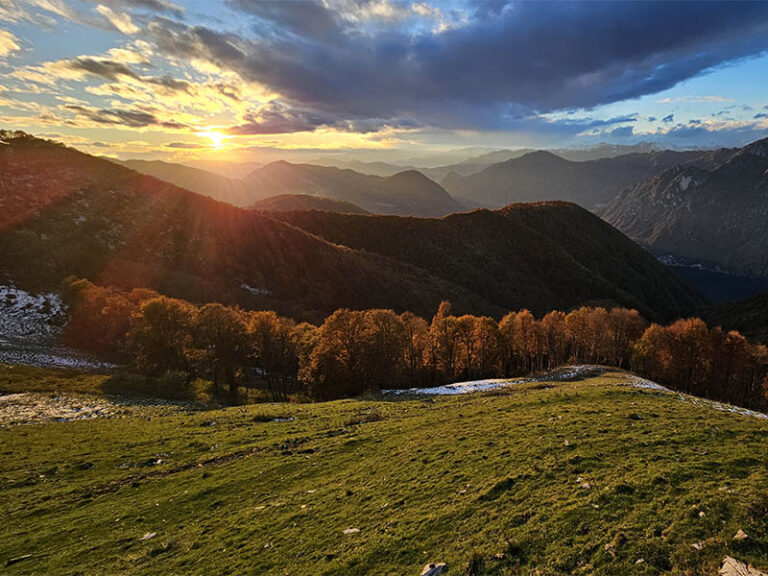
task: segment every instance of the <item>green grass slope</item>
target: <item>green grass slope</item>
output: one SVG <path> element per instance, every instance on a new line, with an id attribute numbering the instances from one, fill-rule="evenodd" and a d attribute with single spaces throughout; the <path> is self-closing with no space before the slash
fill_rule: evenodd
<path id="1" fill-rule="evenodd" d="M 306 405 L 266 405 L 203 411 L 136 409 L 120 418 L 0 428 L 3 457 L 0 463 L 1 512 L 0 557 L 5 574 L 276 574 L 307 575 L 419 574 L 426 562 L 448 562 L 450 573 L 496 575 L 715 574 L 725 554 L 768 567 L 767 420 L 720 411 L 692 398 L 623 386 L 631 376 L 615 371 L 583 381 L 520 384 L 500 392 L 453 397 L 352 400 Z M 743 542 L 732 538 L 740 528 L 751 537 Z"/>

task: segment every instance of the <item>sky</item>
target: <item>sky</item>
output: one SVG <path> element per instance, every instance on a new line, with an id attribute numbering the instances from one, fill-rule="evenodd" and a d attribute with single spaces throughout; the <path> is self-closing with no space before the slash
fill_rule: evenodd
<path id="1" fill-rule="evenodd" d="M 341 154 L 362 159 L 391 159 L 436 154 L 458 149 L 587 147 L 602 142 L 631 144 L 643 141 L 677 148 L 735 146 L 768 136 L 768 2 L 523 2 L 512 0 L 218 0 L 0 0 L 0 128 L 22 130 L 66 143 L 93 154 L 178 161 L 198 159 L 252 161 L 303 156 Z"/>

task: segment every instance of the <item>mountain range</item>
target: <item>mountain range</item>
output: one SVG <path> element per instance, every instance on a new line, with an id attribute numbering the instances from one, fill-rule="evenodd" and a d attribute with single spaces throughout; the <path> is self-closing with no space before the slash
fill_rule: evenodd
<path id="1" fill-rule="evenodd" d="M 563 200 L 577 203 L 588 209 L 595 209 L 610 202 L 627 186 L 645 179 L 675 165 L 710 161 L 711 153 L 667 151 L 629 154 L 579 162 L 567 160 L 553 153 L 545 151 L 537 151 L 500 163 L 494 164 L 474 174 L 463 176 L 454 172 L 441 181 L 445 189 L 457 199 L 488 207 L 500 207 L 510 203 L 549 200 Z"/>
<path id="2" fill-rule="evenodd" d="M 116 162 L 124 166 L 209 197 L 238 206 L 249 206 L 263 199 L 278 195 L 299 194 L 318 196 L 354 204 L 367 211 L 376 213 L 421 216 L 440 216 L 465 209 L 463 205 L 452 198 L 441 186 L 415 170 L 402 170 L 395 174 L 384 177 L 363 174 L 347 169 L 306 164 L 294 164 L 283 161 L 278 161 L 253 170 L 241 178 L 232 178 L 183 165 L 158 161 L 128 160 Z"/>
<path id="3" fill-rule="evenodd" d="M 768 277 L 768 138 L 735 150 L 711 152 L 704 155 L 706 161 L 674 166 L 629 187 L 598 213 L 607 221 L 657 254 L 670 255 L 684 262 L 737 274 L 762 278 Z"/>
<path id="4" fill-rule="evenodd" d="M 637 308 L 650 317 L 676 316 L 701 304 L 697 296 L 646 252 L 590 212 L 571 204 L 555 203 L 515 206 L 496 211 L 482 210 L 437 219 L 345 214 L 311 211 L 268 214 L 227 205 L 107 161 L 32 136 L 4 134 L 0 154 L 0 215 L 0 274 L 4 281 L 35 289 L 55 289 L 68 274 L 84 277 L 101 284 L 128 288 L 143 286 L 196 301 L 224 301 L 250 308 L 268 308 L 299 318 L 318 320 L 338 307 L 364 308 L 384 307 L 430 315 L 443 298 L 455 303 L 456 310 L 498 316 L 510 309 L 527 307 L 540 312 L 555 308 L 569 308 L 591 301 L 614 302 Z"/>

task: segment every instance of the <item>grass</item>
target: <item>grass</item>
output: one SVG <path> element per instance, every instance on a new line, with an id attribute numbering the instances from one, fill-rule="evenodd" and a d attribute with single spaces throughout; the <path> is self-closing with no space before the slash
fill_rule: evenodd
<path id="1" fill-rule="evenodd" d="M 454 574 L 499 575 L 643 574 L 714 575 L 726 553 L 768 568 L 768 421 L 731 414 L 679 400 L 678 396 L 620 386 L 627 377 L 618 371 L 579 382 L 520 385 L 505 392 L 454 397 L 352 400 L 313 404 L 272 404 L 203 411 L 162 412 L 140 407 L 124 418 L 12 427 L 0 430 L 0 513 L 0 565 L 6 574 L 272 574 L 311 575 L 418 574 L 427 562 L 447 562 Z M 731 538 L 741 528 L 751 537 L 739 543 Z M 6 567 L 7 560 L 32 555 Z"/>
<path id="2" fill-rule="evenodd" d="M 77 393 L 103 395 L 103 385 L 110 377 L 103 374 L 87 373 L 71 369 L 52 369 L 30 366 L 5 364 L 0 362 L 0 393 L 6 394 L 28 392 L 53 393 Z"/>

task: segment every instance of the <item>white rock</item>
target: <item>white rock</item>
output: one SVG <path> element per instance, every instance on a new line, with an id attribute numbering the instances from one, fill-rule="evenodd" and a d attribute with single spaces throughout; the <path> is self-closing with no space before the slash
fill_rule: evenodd
<path id="1" fill-rule="evenodd" d="M 146 541 L 151 539 L 157 536 L 157 533 L 151 532 L 153 533 L 148 533 L 150 532 L 146 533 L 145 533 L 140 540 L 142 541 Z"/>
<path id="2" fill-rule="evenodd" d="M 357 528 L 348 528 L 344 530 L 343 529 L 343 533 L 347 535 L 357 533 L 361 531 Z"/>
<path id="3" fill-rule="evenodd" d="M 735 535 L 734 534 L 733 539 L 737 541 L 741 541 L 745 540 L 749 538 L 749 535 L 746 533 L 741 529 L 739 529 Z"/>
<path id="4" fill-rule="evenodd" d="M 444 563 L 432 563 L 425 566 L 421 572 L 420 576 L 438 576 L 448 571 L 448 566 Z"/>

